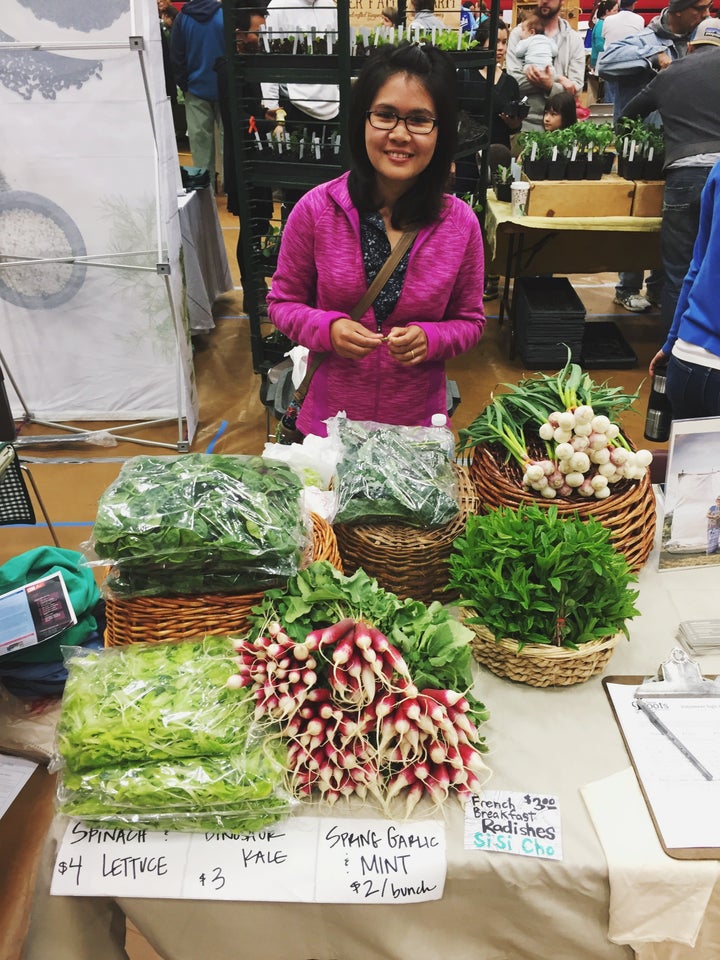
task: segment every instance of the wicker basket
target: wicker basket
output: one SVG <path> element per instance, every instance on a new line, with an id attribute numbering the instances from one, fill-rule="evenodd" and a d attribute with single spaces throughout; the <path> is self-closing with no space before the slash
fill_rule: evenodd
<path id="1" fill-rule="evenodd" d="M 477 511 L 477 498 L 467 472 L 463 467 L 455 466 L 458 484 L 460 509 L 456 518 L 442 527 L 428 530 L 421 529 L 397 522 L 366 524 L 336 524 L 335 529 L 344 569 L 349 575 L 362 567 L 369 576 L 376 578 L 382 587 L 403 599 L 411 598 L 429 603 L 435 600 L 447 601 L 458 595 L 445 590 L 449 574 L 447 563 L 455 538 L 464 534 L 467 516 Z"/>
<path id="2" fill-rule="evenodd" d="M 504 463 L 504 454 L 489 445 L 479 445 L 475 449 L 469 473 L 479 500 L 480 509 L 502 506 L 516 507 L 521 503 L 531 502 L 543 506 L 555 505 L 561 515 L 576 512 L 581 519 L 593 517 L 610 530 L 614 546 L 624 554 L 631 569 L 636 572 L 645 564 L 653 547 L 656 521 L 655 499 L 649 473 L 640 481 L 621 481 L 613 487 L 611 495 L 603 500 L 580 498 L 570 500 L 557 498 L 548 500 L 522 488 L 519 468 L 513 463 Z"/>
<path id="3" fill-rule="evenodd" d="M 466 623 L 474 634 L 471 644 L 475 659 L 498 676 L 537 687 L 564 686 L 584 682 L 605 668 L 622 634 L 582 644 L 575 650 L 567 648 L 541 644 L 527 644 L 519 651 L 517 641 L 508 639 L 498 639 L 482 624 Z M 469 608 L 463 608 L 463 619 L 477 614 Z"/>
<path id="4" fill-rule="evenodd" d="M 112 646 L 130 643 L 186 640 L 207 634 L 222 634 L 243 631 L 249 627 L 248 619 L 251 608 L 262 601 L 263 591 L 244 594 L 209 594 L 190 596 L 154 597 L 142 597 L 127 599 L 108 598 L 106 602 L 106 617 L 105 646 Z M 313 537 L 305 551 L 301 563 L 303 567 L 317 560 L 328 560 L 338 571 L 343 569 L 334 532 L 330 524 L 316 514 L 312 514 Z"/>

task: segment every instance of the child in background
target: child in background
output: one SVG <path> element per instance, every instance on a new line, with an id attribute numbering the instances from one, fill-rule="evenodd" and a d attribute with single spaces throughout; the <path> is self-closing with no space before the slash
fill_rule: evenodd
<path id="1" fill-rule="evenodd" d="M 543 127 L 545 131 L 549 131 L 566 128 L 577 122 L 577 114 L 576 101 L 573 95 L 566 91 L 551 95 L 546 102 L 543 118 Z"/>
<path id="2" fill-rule="evenodd" d="M 553 68 L 555 59 L 558 55 L 558 47 L 554 40 L 544 34 L 544 25 L 538 16 L 528 16 L 520 25 L 523 38 L 518 44 L 515 51 L 518 57 L 523 63 L 524 67 L 535 66 L 543 71 L 548 67 Z"/>

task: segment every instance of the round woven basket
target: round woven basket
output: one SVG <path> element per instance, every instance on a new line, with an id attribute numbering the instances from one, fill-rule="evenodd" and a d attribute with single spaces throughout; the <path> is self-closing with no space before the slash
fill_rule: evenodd
<path id="1" fill-rule="evenodd" d="M 250 609 L 262 601 L 264 591 L 244 594 L 208 594 L 189 596 L 120 598 L 108 598 L 106 602 L 106 617 L 105 646 L 113 646 L 131 643 L 148 642 L 181 641 L 208 634 L 215 635 L 248 630 Z M 305 567 L 317 560 L 326 560 L 342 572 L 342 564 L 334 531 L 330 524 L 318 515 L 312 513 L 313 536 L 304 552 L 300 567 Z"/>
<path id="2" fill-rule="evenodd" d="M 540 644 L 527 644 L 519 651 L 517 641 L 509 639 L 498 639 L 482 624 L 465 623 L 475 633 L 471 643 L 474 658 L 498 676 L 537 687 L 564 686 L 584 682 L 605 668 L 622 634 L 582 644 L 575 650 L 569 648 Z M 463 618 L 477 615 L 469 608 L 463 608 Z"/>
<path id="3" fill-rule="evenodd" d="M 468 515 L 477 511 L 477 497 L 467 472 L 463 467 L 455 465 L 459 495 L 459 512 L 455 519 L 442 527 L 431 529 L 421 529 L 398 522 L 359 524 L 335 524 L 335 530 L 344 569 L 348 575 L 362 567 L 369 576 L 376 578 L 383 588 L 394 593 L 402 599 L 411 598 L 429 603 L 435 600 L 447 601 L 458 595 L 445 590 L 449 575 L 447 564 L 454 540 L 464 533 Z"/>
<path id="4" fill-rule="evenodd" d="M 543 506 L 556 506 L 560 515 L 577 512 L 581 520 L 593 517 L 611 531 L 613 545 L 624 554 L 631 569 L 636 572 L 645 564 L 653 547 L 656 521 L 655 499 L 649 472 L 639 481 L 621 481 L 613 486 L 611 495 L 603 500 L 581 498 L 573 499 L 546 499 L 524 489 L 521 482 L 522 478 L 519 467 L 514 461 L 505 463 L 504 453 L 490 445 L 479 445 L 475 449 L 469 472 L 481 509 L 503 506 L 516 507 L 520 504 L 530 502 Z"/>

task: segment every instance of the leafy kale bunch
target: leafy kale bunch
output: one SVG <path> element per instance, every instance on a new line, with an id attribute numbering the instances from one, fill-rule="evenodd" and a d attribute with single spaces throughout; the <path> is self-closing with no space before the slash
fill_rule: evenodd
<path id="1" fill-rule="evenodd" d="M 624 555 L 615 549 L 610 540 L 611 533 L 593 517 L 583 522 L 576 514 L 561 517 L 556 506 L 542 507 L 535 504 L 524 504 L 515 509 L 500 507 L 468 519 L 465 535 L 455 541 L 449 562 L 450 586 L 461 591 L 463 605 L 470 607 L 478 614 L 468 622 L 484 624 L 496 637 L 516 639 L 521 647 L 527 643 L 554 644 L 575 649 L 581 644 L 621 632 L 628 636 L 626 620 L 639 614 L 634 604 L 639 592 L 628 588 L 637 578 L 631 573 Z"/>
<path id="2" fill-rule="evenodd" d="M 259 457 L 190 454 L 182 457 L 137 457 L 125 463 L 116 481 L 101 495 L 91 543 L 97 556 L 115 563 L 107 583 L 118 592 L 130 595 L 169 593 L 231 592 L 251 586 L 256 588 L 296 573 L 305 534 L 299 503 L 301 484 L 295 473 L 285 465 L 265 461 Z"/>
<path id="3" fill-rule="evenodd" d="M 343 448 L 343 455 L 337 467 L 338 506 L 335 521 L 341 523 L 366 522 L 374 520 L 398 520 L 424 529 L 447 524 L 458 514 L 457 481 L 446 450 L 431 434 L 431 429 L 390 426 L 369 426 L 338 418 L 337 429 Z"/>
<path id="4" fill-rule="evenodd" d="M 392 593 L 383 589 L 361 569 L 350 577 L 342 576 L 328 561 L 316 561 L 290 579 L 285 587 L 267 591 L 262 604 L 252 609 L 250 620 L 257 629 L 263 630 L 269 621 L 278 620 L 288 635 L 298 642 L 303 642 L 308 633 L 348 617 L 374 625 L 402 653 L 417 688 L 448 689 L 464 693 L 471 706 L 471 718 L 477 726 L 489 716 L 483 704 L 467 693 L 473 685 L 471 641 L 473 633 L 454 618 L 446 607 L 436 601 L 428 605 L 412 599 L 402 600 Z M 477 749 L 485 749 L 482 742 Z"/>

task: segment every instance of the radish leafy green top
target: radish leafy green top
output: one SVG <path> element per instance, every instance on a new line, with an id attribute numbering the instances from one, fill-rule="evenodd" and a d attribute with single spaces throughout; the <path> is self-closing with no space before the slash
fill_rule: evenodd
<path id="1" fill-rule="evenodd" d="M 256 589 L 296 573 L 306 535 L 300 508 L 301 481 L 288 466 L 254 457 L 193 454 L 180 457 L 136 457 L 124 464 L 116 481 L 100 497 L 91 544 L 98 558 L 115 563 L 107 582 L 116 592 L 131 595 L 234 592 L 247 588 Z"/>

